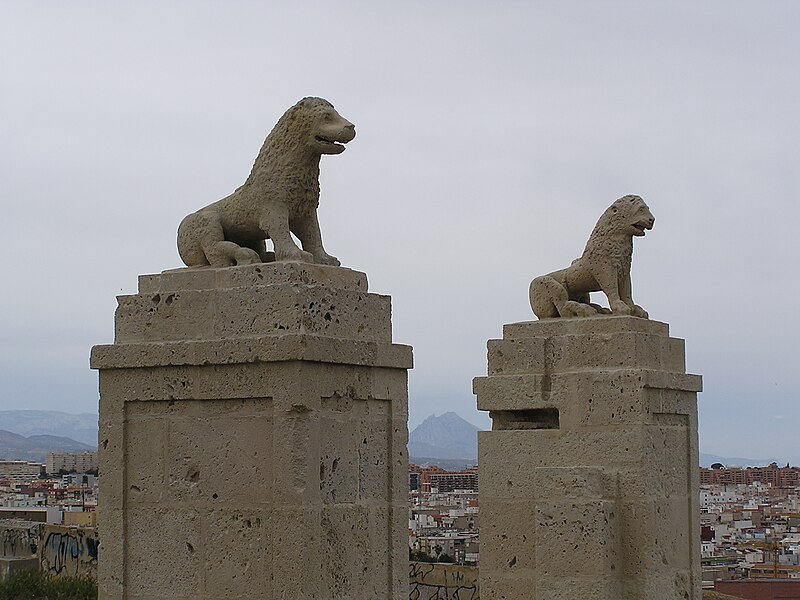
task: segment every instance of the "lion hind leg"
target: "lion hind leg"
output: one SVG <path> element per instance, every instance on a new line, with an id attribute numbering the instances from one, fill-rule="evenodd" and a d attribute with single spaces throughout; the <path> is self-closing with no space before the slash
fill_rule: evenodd
<path id="1" fill-rule="evenodd" d="M 188 216 L 184 219 L 179 227 L 178 236 L 178 246 L 181 257 L 188 266 L 199 266 L 210 265 L 214 267 L 225 267 L 233 265 L 252 264 L 262 262 L 257 252 L 250 248 L 244 248 L 236 243 L 225 240 L 224 230 L 217 214 L 212 211 L 199 211 Z"/>
<path id="2" fill-rule="evenodd" d="M 556 280 L 549 276 L 543 276 L 535 279 L 531 282 L 529 289 L 529 297 L 531 307 L 534 313 L 539 319 L 554 318 L 561 316 L 559 306 L 568 300 L 568 295 L 566 289 Z"/>
<path id="3" fill-rule="evenodd" d="M 202 239 L 203 231 L 206 227 L 203 216 L 199 213 L 192 213 L 184 218 L 181 222 L 178 229 L 177 242 L 178 251 L 181 258 L 188 267 L 205 266 L 210 265 L 202 246 Z"/>
<path id="4" fill-rule="evenodd" d="M 533 311 L 539 319 L 560 317 L 564 318 L 593 316 L 597 314 L 597 310 L 591 305 L 587 303 L 570 299 L 567 289 L 554 277 L 547 275 L 533 280 L 530 286 L 530 300 Z"/>

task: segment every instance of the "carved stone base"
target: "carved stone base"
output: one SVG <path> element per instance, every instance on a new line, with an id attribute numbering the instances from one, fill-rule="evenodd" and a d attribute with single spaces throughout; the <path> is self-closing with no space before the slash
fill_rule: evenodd
<path id="1" fill-rule="evenodd" d="M 599 317 L 582 319 L 557 319 L 505 325 L 503 338 L 488 343 L 488 376 L 473 380 L 479 409 L 491 411 L 493 431 L 479 433 L 481 532 L 481 597 L 487 599 L 573 600 L 587 597 L 596 600 L 701 600 L 698 496 L 699 474 L 696 393 L 701 390 L 701 377 L 685 374 L 683 341 L 669 337 L 667 324 L 630 317 Z"/>
<path id="2" fill-rule="evenodd" d="M 119 297 L 115 344 L 92 348 L 92 367 L 100 370 L 100 554 L 98 574 L 101 599 L 281 599 L 380 598 L 395 600 L 407 597 L 407 370 L 412 364 L 411 347 L 391 344 L 390 297 L 367 293 L 366 275 L 345 269 L 296 263 L 276 263 L 219 269 L 184 269 L 140 277 L 138 295 Z"/>

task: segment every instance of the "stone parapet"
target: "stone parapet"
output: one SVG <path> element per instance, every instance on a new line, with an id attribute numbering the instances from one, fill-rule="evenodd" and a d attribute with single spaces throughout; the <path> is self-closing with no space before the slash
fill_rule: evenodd
<path id="1" fill-rule="evenodd" d="M 684 373 L 684 341 L 670 338 L 668 325 L 634 317 L 593 317 L 506 324 L 503 339 L 488 341 L 488 376 L 473 380 L 479 409 L 491 412 L 492 431 L 479 433 L 479 463 L 481 467 L 481 592 L 483 599 L 528 598 L 536 600 L 591 598 L 598 600 L 663 600 L 700 599 L 697 420 L 696 393 L 701 390 L 701 377 Z"/>
<path id="2" fill-rule="evenodd" d="M 92 366 L 100 371 L 100 534 L 103 544 L 98 569 L 100 599 L 222 598 L 324 600 L 335 598 L 394 600 L 407 597 L 407 370 L 412 364 L 411 347 L 391 343 L 390 298 L 367 292 L 366 275 L 346 269 L 296 263 L 276 263 L 217 269 L 183 269 L 139 277 L 139 294 L 119 297 L 115 343 L 92 348 Z"/>

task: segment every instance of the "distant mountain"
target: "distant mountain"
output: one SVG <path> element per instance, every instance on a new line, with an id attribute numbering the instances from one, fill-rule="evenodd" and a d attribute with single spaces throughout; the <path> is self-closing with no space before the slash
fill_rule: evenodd
<path id="1" fill-rule="evenodd" d="M 477 461 L 477 433 L 479 429 L 453 412 L 448 412 L 439 416 L 431 415 L 410 433 L 408 446 L 410 456 L 421 461 L 430 461 L 434 459 L 453 459 L 469 462 Z"/>
<path id="2" fill-rule="evenodd" d="M 0 459 L 9 460 L 23 460 L 33 462 L 44 463 L 47 452 L 80 452 L 96 450 L 95 446 L 90 446 L 66 437 L 46 435 L 35 435 L 28 437 L 0 429 Z"/>
<path id="3" fill-rule="evenodd" d="M 720 463 L 727 467 L 737 466 L 740 467 L 756 467 L 767 466 L 775 461 L 782 467 L 785 463 L 771 459 L 732 458 L 719 456 L 711 454 L 700 453 L 700 466 L 708 468 L 715 463 Z"/>
<path id="4" fill-rule="evenodd" d="M 89 413 L 73 414 L 57 411 L 33 410 L 7 410 L 0 412 L 0 430 L 10 431 L 25 436 L 45 435 L 69 438 L 76 441 L 95 447 L 97 446 L 98 428 L 98 415 Z"/>

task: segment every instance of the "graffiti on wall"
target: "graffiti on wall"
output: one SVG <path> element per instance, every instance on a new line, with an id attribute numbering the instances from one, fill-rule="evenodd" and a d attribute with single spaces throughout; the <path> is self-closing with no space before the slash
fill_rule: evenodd
<path id="1" fill-rule="evenodd" d="M 98 551 L 99 542 L 95 530 L 91 528 L 81 528 L 57 526 L 46 526 L 44 532 L 39 551 L 40 568 L 44 572 L 56 575 L 83 576 L 96 578 Z"/>
<path id="2" fill-rule="evenodd" d="M 479 600 L 478 573 L 478 568 L 456 565 L 436 563 L 409 562 L 409 579 L 410 587 L 409 600 Z"/>
<path id="3" fill-rule="evenodd" d="M 29 557 L 36 554 L 42 531 L 44 528 L 44 523 L 24 521 L 6 521 L 0 527 L 0 557 L 11 557 L 18 558 Z"/>

